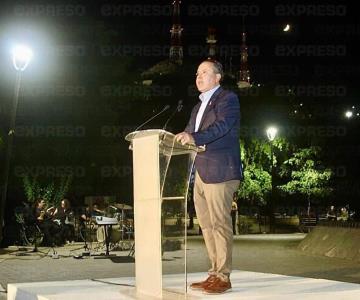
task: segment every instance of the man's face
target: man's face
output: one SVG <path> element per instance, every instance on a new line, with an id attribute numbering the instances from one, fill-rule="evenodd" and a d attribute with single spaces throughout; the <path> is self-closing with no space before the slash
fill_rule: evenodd
<path id="1" fill-rule="evenodd" d="M 220 84 L 219 83 L 221 78 L 221 74 L 216 74 L 212 63 L 208 62 L 204 62 L 199 65 L 196 75 L 196 85 L 198 89 L 201 93 L 208 91 L 215 87 Z"/>
<path id="2" fill-rule="evenodd" d="M 43 200 L 42 199 L 39 203 L 39 208 L 41 209 L 45 207 L 45 201 Z"/>

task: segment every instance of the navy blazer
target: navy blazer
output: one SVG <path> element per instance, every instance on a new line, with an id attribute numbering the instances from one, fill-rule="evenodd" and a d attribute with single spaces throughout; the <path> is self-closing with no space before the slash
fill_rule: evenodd
<path id="1" fill-rule="evenodd" d="M 198 131 L 195 133 L 195 127 L 196 117 L 201 104 L 201 101 L 193 108 L 189 122 L 184 131 L 190 133 L 193 137 L 197 146 L 206 145 L 206 151 L 197 154 L 195 161 L 195 167 L 204 183 L 218 183 L 233 180 L 238 180 L 242 178 L 242 170 L 240 154 L 239 132 L 240 128 L 240 107 L 239 100 L 236 94 L 219 87 L 214 93 L 210 99 L 202 117 Z"/>

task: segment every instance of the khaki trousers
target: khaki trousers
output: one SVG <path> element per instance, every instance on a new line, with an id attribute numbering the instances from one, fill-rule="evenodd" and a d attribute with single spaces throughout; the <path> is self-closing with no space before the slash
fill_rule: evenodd
<path id="1" fill-rule="evenodd" d="M 240 180 L 232 180 L 220 183 L 211 184 L 207 184 L 203 182 L 196 171 L 195 177 L 194 190 L 194 201 L 197 217 L 202 231 L 211 265 L 209 271 L 209 275 L 215 275 L 224 280 L 228 280 L 232 269 L 232 252 L 233 236 L 231 212 L 233 193 L 239 188 Z"/>

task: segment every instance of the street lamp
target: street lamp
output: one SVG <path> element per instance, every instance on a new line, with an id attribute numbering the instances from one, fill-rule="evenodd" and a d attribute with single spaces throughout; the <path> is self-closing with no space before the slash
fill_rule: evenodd
<path id="1" fill-rule="evenodd" d="M 30 62 L 32 58 L 33 54 L 31 49 L 28 47 L 24 45 L 18 45 L 13 48 L 12 53 L 12 59 L 14 67 L 17 71 L 24 71 Z"/>
<path id="2" fill-rule="evenodd" d="M 274 174 L 273 169 L 274 171 L 273 164 L 273 142 L 277 134 L 278 130 L 276 127 L 270 126 L 272 127 L 268 127 L 266 131 L 267 136 L 270 142 L 270 151 L 271 157 L 270 155 L 271 167 L 271 189 L 270 206 L 269 204 L 270 210 L 270 216 L 271 220 L 270 222 L 270 226 L 272 226 L 274 225 L 273 210 L 272 205 L 273 207 L 273 196 L 274 186 L 274 182 L 273 177 L 274 179 Z M 274 228 L 270 228 L 271 233 L 273 229 Z"/>
<path id="3" fill-rule="evenodd" d="M 277 134 L 278 130 L 277 128 L 272 126 L 273 127 L 268 127 L 266 131 L 267 136 L 270 142 L 272 142 L 275 138 Z"/>
<path id="4" fill-rule="evenodd" d="M 349 110 L 345 112 L 345 117 L 349 119 L 353 117 L 353 112 Z"/>
<path id="5" fill-rule="evenodd" d="M 24 45 L 16 45 L 12 50 L 12 60 L 16 73 L 15 86 L 14 91 L 13 106 L 11 111 L 9 131 L 8 134 L 6 154 L 5 158 L 4 175 L 4 185 L 2 191 L 0 207 L 0 242 L 2 239 L 2 232 L 4 215 L 4 211 L 6 202 L 8 185 L 10 163 L 11 159 L 13 143 L 13 139 L 15 134 L 15 125 L 18 102 L 22 72 L 25 71 L 31 60 L 33 55 L 32 50 L 28 47 Z"/>

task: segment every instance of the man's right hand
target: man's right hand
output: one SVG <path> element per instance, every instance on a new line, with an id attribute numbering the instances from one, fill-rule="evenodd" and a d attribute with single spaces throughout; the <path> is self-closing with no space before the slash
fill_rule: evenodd
<path id="1" fill-rule="evenodd" d="M 194 139 L 192 135 L 186 132 L 182 132 L 175 135 L 175 140 L 183 145 L 188 144 L 195 144 L 195 143 Z"/>

